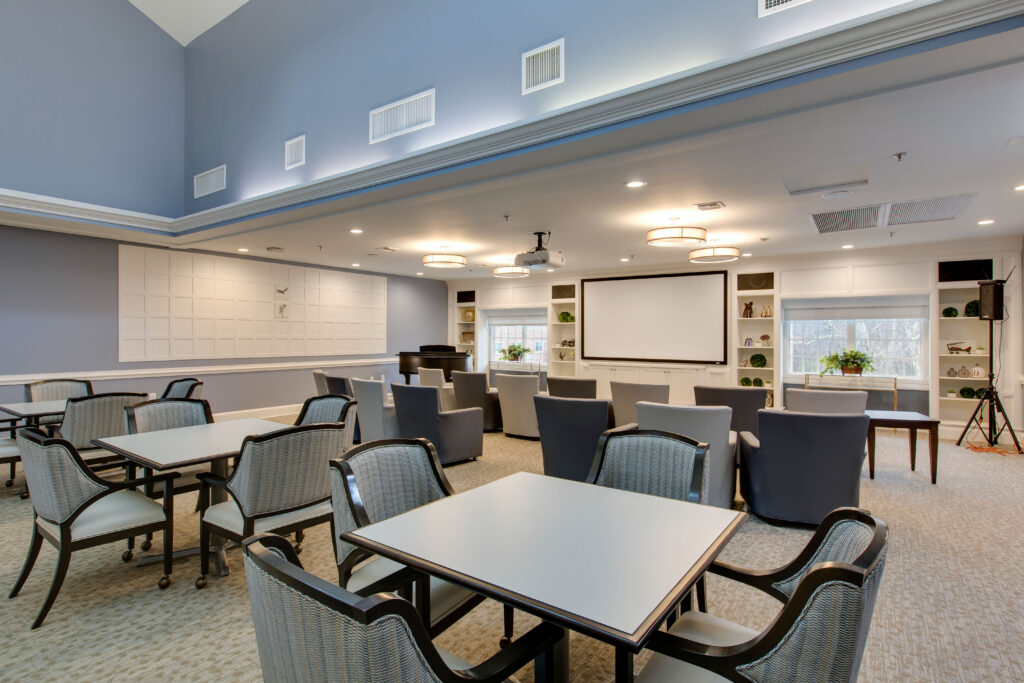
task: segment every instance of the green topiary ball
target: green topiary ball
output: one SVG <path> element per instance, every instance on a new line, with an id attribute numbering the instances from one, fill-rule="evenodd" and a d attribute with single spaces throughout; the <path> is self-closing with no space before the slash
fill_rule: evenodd
<path id="1" fill-rule="evenodd" d="M 752 385 L 755 387 L 763 387 L 764 385 L 763 379 L 759 377 L 757 377 L 752 380 Z"/>
<path id="2" fill-rule="evenodd" d="M 964 308 L 964 315 L 967 317 L 979 317 L 980 315 L 981 301 L 976 299 L 977 300 L 972 300 L 967 303 Z"/>
<path id="3" fill-rule="evenodd" d="M 962 398 L 968 398 L 966 399 L 974 398 L 976 395 L 975 391 L 972 387 L 966 386 L 960 389 L 959 393 Z"/>
<path id="4" fill-rule="evenodd" d="M 767 364 L 767 360 L 765 354 L 758 353 L 754 354 L 750 357 L 750 365 L 755 368 L 764 368 Z"/>
<path id="5" fill-rule="evenodd" d="M 943 309 L 942 316 L 948 318 L 954 318 L 958 316 L 958 308 L 950 306 Z"/>
<path id="6" fill-rule="evenodd" d="M 752 385 L 752 380 L 748 377 L 744 377 L 740 379 L 740 385 L 746 387 L 748 387 Z"/>

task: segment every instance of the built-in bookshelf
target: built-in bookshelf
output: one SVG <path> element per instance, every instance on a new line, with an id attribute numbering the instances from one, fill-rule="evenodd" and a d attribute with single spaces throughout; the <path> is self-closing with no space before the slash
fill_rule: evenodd
<path id="1" fill-rule="evenodd" d="M 577 337 L 577 307 L 575 298 L 552 298 L 550 306 L 548 339 L 549 343 L 548 374 L 554 376 L 575 376 L 577 353 L 576 343 Z M 575 287 L 571 288 L 575 294 Z"/>
<path id="2" fill-rule="evenodd" d="M 737 315 L 734 328 L 736 368 L 736 384 L 741 386 L 764 387 L 774 391 L 778 384 L 777 372 L 776 305 L 774 290 L 746 290 L 737 292 L 735 310 Z M 761 356 L 765 361 L 763 366 L 759 368 Z"/>

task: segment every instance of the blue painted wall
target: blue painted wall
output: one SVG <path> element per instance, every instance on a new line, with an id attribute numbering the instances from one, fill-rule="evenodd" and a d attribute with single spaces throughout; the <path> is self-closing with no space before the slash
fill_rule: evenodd
<path id="1" fill-rule="evenodd" d="M 0 187 L 172 217 L 181 216 L 184 207 L 180 193 L 184 168 L 184 49 L 126 0 L 0 0 Z"/>
<path id="2" fill-rule="evenodd" d="M 560 0 L 522 0 L 513 4 L 464 0 L 345 2 L 334 0 L 253 0 L 197 39 L 186 50 L 186 136 L 185 205 L 189 214 L 379 162 L 476 133 L 528 119 L 586 100 L 723 59 L 734 59 L 769 46 L 896 6 L 928 2 L 819 0 L 758 20 L 755 0 L 718 0 L 700 3 L 675 0 Z M 431 87 L 436 88 L 436 126 L 372 145 L 368 143 L 368 111 Z M 521 53 L 563 36 L 566 41 L 566 83 L 521 96 Z M 192 175 L 227 163 L 228 189 L 197 200 L 192 199 Z M 283 141 L 300 134 L 307 134 L 307 165 L 284 171 Z"/>

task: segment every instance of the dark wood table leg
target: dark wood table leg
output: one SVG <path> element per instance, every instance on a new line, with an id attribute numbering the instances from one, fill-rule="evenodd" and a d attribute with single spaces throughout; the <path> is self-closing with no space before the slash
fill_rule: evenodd
<path id="1" fill-rule="evenodd" d="M 938 449 L 939 442 L 938 425 L 933 425 L 929 427 L 929 451 L 931 471 L 931 483 L 935 486 L 937 478 L 937 471 Z"/>
<path id="2" fill-rule="evenodd" d="M 917 429 L 914 427 L 908 427 L 909 434 L 910 456 L 910 467 L 911 471 L 916 471 L 916 460 L 917 438 Z"/>
<path id="3" fill-rule="evenodd" d="M 631 683 L 634 679 L 634 656 L 632 652 L 622 647 L 616 647 L 615 656 L 615 683 Z"/>
<path id="4" fill-rule="evenodd" d="M 869 427 L 867 440 L 869 469 L 869 477 L 874 480 L 875 472 L 875 426 L 869 423 Z"/>
<path id="5" fill-rule="evenodd" d="M 567 683 L 569 679 L 569 631 L 563 628 L 563 637 L 553 647 L 551 656 L 542 655 L 535 660 L 534 680 L 538 683 Z"/>

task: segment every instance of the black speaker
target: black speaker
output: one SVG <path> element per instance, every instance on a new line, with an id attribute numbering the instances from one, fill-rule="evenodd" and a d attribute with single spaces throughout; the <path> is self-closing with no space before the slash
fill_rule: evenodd
<path id="1" fill-rule="evenodd" d="M 979 318 L 983 320 L 1003 321 L 1004 317 L 1004 286 L 1005 280 L 987 280 L 979 282 L 980 298 L 980 313 Z"/>

